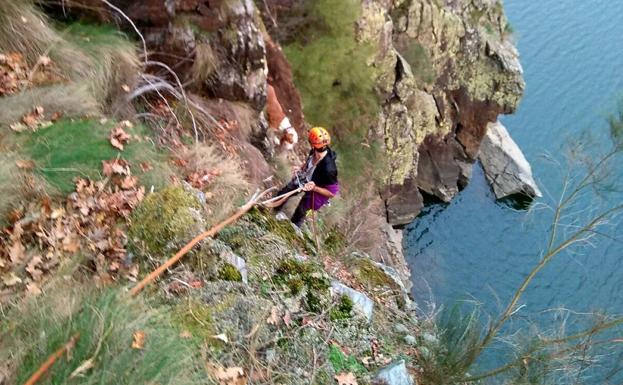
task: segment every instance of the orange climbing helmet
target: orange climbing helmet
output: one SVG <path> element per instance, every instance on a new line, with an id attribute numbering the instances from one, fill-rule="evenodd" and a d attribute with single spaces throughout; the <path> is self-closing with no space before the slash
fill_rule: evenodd
<path id="1" fill-rule="evenodd" d="M 326 129 L 322 127 L 313 127 L 309 132 L 308 137 L 310 144 L 313 148 L 322 148 L 326 146 L 330 145 L 331 141 L 330 135 Z"/>

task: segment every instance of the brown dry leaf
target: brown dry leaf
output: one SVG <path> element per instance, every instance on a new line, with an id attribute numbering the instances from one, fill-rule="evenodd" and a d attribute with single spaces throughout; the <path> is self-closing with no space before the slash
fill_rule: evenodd
<path id="1" fill-rule="evenodd" d="M 63 112 L 61 111 L 56 111 L 51 115 L 50 120 L 51 122 L 55 122 L 59 120 L 63 115 Z"/>
<path id="2" fill-rule="evenodd" d="M 135 176 L 127 176 L 122 180 L 121 184 L 121 188 L 125 190 L 129 190 L 134 189 L 137 187 L 138 182 L 138 178 Z"/>
<path id="3" fill-rule="evenodd" d="M 26 285 L 26 289 L 27 295 L 32 296 L 36 296 L 41 294 L 42 293 L 41 289 L 37 283 L 33 282 L 30 283 Z"/>
<path id="4" fill-rule="evenodd" d="M 287 311 L 285 315 L 283 317 L 284 324 L 289 327 L 290 326 L 292 322 L 291 317 L 291 315 L 289 311 Z"/>
<path id="5" fill-rule="evenodd" d="M 182 330 L 180 333 L 180 338 L 187 339 L 193 338 L 192 337 L 192 333 L 190 331 L 186 330 Z"/>
<path id="6" fill-rule="evenodd" d="M 23 259 L 25 255 L 25 248 L 21 242 L 20 240 L 16 240 L 9 248 L 9 257 L 12 263 L 18 263 L 23 260 Z"/>
<path id="7" fill-rule="evenodd" d="M 5 286 L 10 287 L 18 284 L 22 282 L 22 279 L 17 276 L 14 272 L 10 272 L 2 277 L 2 282 Z"/>
<path id="8" fill-rule="evenodd" d="M 139 165 L 141 171 L 146 172 L 151 170 L 154 168 L 147 162 L 141 162 Z"/>
<path id="9" fill-rule="evenodd" d="M 31 276 L 34 281 L 38 281 L 40 280 L 43 273 L 39 268 L 43 261 L 41 256 L 36 256 L 31 259 L 26 268 L 26 270 Z"/>
<path id="10" fill-rule="evenodd" d="M 16 160 L 16 162 L 15 163 L 18 168 L 30 171 L 31 169 L 32 171 L 35 167 L 35 162 L 31 160 Z"/>
<path id="11" fill-rule="evenodd" d="M 52 61 L 51 61 L 50 57 L 42 55 L 43 56 L 40 56 L 38 60 L 38 64 L 44 66 L 44 67 L 50 65 Z"/>
<path id="12" fill-rule="evenodd" d="M 122 143 L 117 139 L 115 137 L 111 137 L 110 140 L 111 145 L 116 148 L 122 151 L 123 151 L 124 147 Z"/>
<path id="13" fill-rule="evenodd" d="M 133 334 L 133 341 L 131 347 L 134 349 L 142 349 L 144 348 L 145 340 L 145 332 L 138 330 L 140 331 L 135 331 Z"/>
<path id="14" fill-rule="evenodd" d="M 210 363 L 206 363 L 206 368 L 209 374 L 219 382 L 219 385 L 247 385 L 247 377 L 245 373 L 243 368 L 239 367 L 234 367 L 224 368 L 219 365 L 215 365 Z"/>
<path id="15" fill-rule="evenodd" d="M 271 315 L 268 317 L 267 322 L 268 324 L 277 326 L 279 323 L 280 318 L 279 317 L 279 312 L 277 307 L 275 306 L 273 306 L 271 310 Z"/>
<path id="16" fill-rule="evenodd" d="M 63 239 L 62 247 L 64 251 L 71 253 L 75 253 L 79 250 L 80 246 L 80 241 L 77 235 L 73 234 L 71 234 Z"/>
<path id="17" fill-rule="evenodd" d="M 65 209 L 61 207 L 53 210 L 52 211 L 50 215 L 50 218 L 53 219 L 57 219 L 61 217 L 65 214 Z"/>
<path id="18" fill-rule="evenodd" d="M 343 373 L 339 374 L 334 377 L 338 383 L 338 385 L 358 385 L 355 377 L 353 373 L 351 372 L 347 372 L 349 373 Z"/>
<path id="19" fill-rule="evenodd" d="M 28 130 L 28 127 L 24 124 L 20 122 L 18 122 L 10 125 L 11 130 L 16 131 L 14 132 L 20 133 L 25 131 Z"/>
<path id="20" fill-rule="evenodd" d="M 33 111 L 21 117 L 21 121 L 27 126 L 32 129 L 36 129 L 41 122 L 43 118 L 44 108 L 41 106 L 36 106 Z"/>

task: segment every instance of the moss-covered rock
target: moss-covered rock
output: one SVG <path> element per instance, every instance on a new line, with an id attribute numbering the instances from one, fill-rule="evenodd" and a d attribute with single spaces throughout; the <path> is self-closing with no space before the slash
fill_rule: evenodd
<path id="1" fill-rule="evenodd" d="M 132 214 L 129 235 L 134 246 L 138 251 L 147 253 L 153 256 L 162 256 L 201 232 L 204 226 L 201 214 L 202 207 L 196 196 L 192 193 L 179 186 L 172 186 L 147 196 Z"/>
<path id="2" fill-rule="evenodd" d="M 218 278 L 225 281 L 235 281 L 239 282 L 242 281 L 242 276 L 239 270 L 233 265 L 229 263 L 225 263 L 220 269 L 218 274 Z"/>

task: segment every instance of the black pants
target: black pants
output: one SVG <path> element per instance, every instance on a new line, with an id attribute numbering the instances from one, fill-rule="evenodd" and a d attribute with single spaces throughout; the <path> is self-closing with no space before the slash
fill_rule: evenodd
<path id="1" fill-rule="evenodd" d="M 293 214 L 290 221 L 300 228 L 304 221 L 307 211 L 304 206 L 305 198 L 303 198 L 298 205 Z M 300 187 L 297 179 L 294 178 L 280 190 L 276 194 L 275 196 L 283 195 L 296 189 Z M 278 212 L 287 202 L 289 198 L 278 206 L 273 209 Z"/>

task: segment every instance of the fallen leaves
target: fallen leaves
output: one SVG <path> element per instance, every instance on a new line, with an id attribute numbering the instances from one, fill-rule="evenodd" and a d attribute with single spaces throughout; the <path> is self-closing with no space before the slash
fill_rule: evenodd
<path id="1" fill-rule="evenodd" d="M 10 128 L 14 131 L 19 133 L 27 131 L 27 130 L 36 131 L 40 129 L 46 128 L 52 125 L 52 121 L 46 120 L 44 115 L 45 109 L 41 106 L 35 106 L 30 112 L 22 116 L 20 122 L 17 122 L 10 125 Z"/>
<path id="2" fill-rule="evenodd" d="M 137 349 L 140 350 L 144 349 L 146 335 L 144 331 L 142 331 L 138 330 L 133 333 L 133 340 L 131 346 L 133 349 Z"/>
<path id="3" fill-rule="evenodd" d="M 206 369 L 209 375 L 218 381 L 219 385 L 246 385 L 248 380 L 246 375 L 244 369 L 240 367 L 231 367 L 225 368 L 217 364 L 207 363 L 206 365 Z"/>
<path id="4" fill-rule="evenodd" d="M 278 325 L 280 320 L 279 313 L 279 309 L 275 306 L 273 306 L 271 310 L 271 313 L 266 322 L 267 322 L 267 324 L 276 326 Z"/>
<path id="5" fill-rule="evenodd" d="M 339 374 L 334 377 L 338 383 L 338 385 L 358 385 L 356 379 L 356 378 L 352 372 L 347 372 L 349 373 L 343 373 Z"/>
<path id="6" fill-rule="evenodd" d="M 113 128 L 110 133 L 109 140 L 112 146 L 122 151 L 124 150 L 124 145 L 128 143 L 131 137 L 123 128 L 132 128 L 133 126 L 131 122 L 126 120 L 119 123 L 120 124 Z"/>
<path id="7" fill-rule="evenodd" d="M 63 80 L 59 74 L 60 72 L 51 58 L 44 55 L 40 56 L 36 62 L 32 67 L 28 64 L 24 56 L 18 52 L 11 52 L 9 53 L 0 53 L 0 96 L 10 95 L 31 87 L 55 83 Z"/>
<path id="8" fill-rule="evenodd" d="M 138 185 L 138 179 L 131 174 L 130 166 L 123 158 L 103 162 L 103 171 L 109 178 L 103 181 L 95 181 L 84 179 L 77 179 L 75 192 L 71 193 L 65 202 L 56 206 L 47 198 L 31 203 L 15 215 L 12 228 L 5 229 L 0 235 L 0 287 L 25 288 L 28 294 L 39 294 L 40 284 L 47 274 L 58 265 L 64 256 L 74 254 L 83 250 L 86 255 L 91 255 L 96 275 L 106 282 L 115 277 L 123 276 L 134 281 L 138 274 L 138 265 L 128 263 L 126 247 L 128 241 L 126 233 L 128 217 L 145 196 L 145 188 Z"/>

